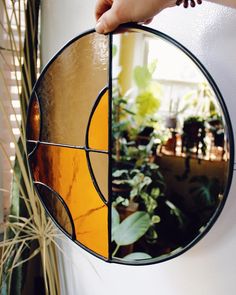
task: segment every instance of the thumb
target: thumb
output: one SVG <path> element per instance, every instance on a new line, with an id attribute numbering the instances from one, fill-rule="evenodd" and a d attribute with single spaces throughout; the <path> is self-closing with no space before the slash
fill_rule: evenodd
<path id="1" fill-rule="evenodd" d="M 101 16 L 97 23 L 95 28 L 98 33 L 102 33 L 102 34 L 110 32 L 116 29 L 121 23 L 121 22 L 118 17 L 116 11 L 113 6 Z"/>

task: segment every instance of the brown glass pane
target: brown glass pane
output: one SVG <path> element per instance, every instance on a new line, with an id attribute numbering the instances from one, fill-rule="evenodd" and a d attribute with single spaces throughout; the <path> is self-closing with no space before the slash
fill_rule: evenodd
<path id="1" fill-rule="evenodd" d="M 90 152 L 89 154 L 89 158 L 91 166 L 91 173 L 93 176 L 96 183 L 95 186 L 97 186 L 100 191 L 101 192 L 103 197 L 108 201 L 108 154 L 96 153 Z"/>
<path id="2" fill-rule="evenodd" d="M 74 42 L 65 49 L 57 57 L 50 65 L 38 84 L 36 90 L 39 97 L 42 110 L 42 141 L 80 146 L 84 146 L 86 131 L 88 120 L 94 104 L 98 95 L 107 83 L 108 51 L 108 37 L 96 33 L 92 33 L 81 38 Z"/>
<path id="3" fill-rule="evenodd" d="M 108 211 L 107 207 L 102 201 L 94 186 L 87 164 L 86 154 L 83 150 L 40 144 L 36 150 L 30 158 L 30 164 L 34 180 L 45 184 L 50 187 L 60 195 L 69 209 L 75 226 L 76 239 L 89 249 L 94 252 L 104 257 L 108 257 Z"/>
<path id="4" fill-rule="evenodd" d="M 226 123 L 228 119 L 221 106 L 220 99 L 209 82 L 193 61 L 185 53 L 168 41 L 160 37 L 141 30 L 129 30 L 124 34 L 114 34 L 113 41 L 119 55 L 113 56 L 112 135 L 112 200 L 113 204 L 112 219 L 112 250 L 114 259 L 120 259 L 129 263 L 140 261 L 145 264 L 147 260 L 160 261 L 179 253 L 196 239 L 201 237 L 212 221 L 213 216 L 219 212 L 225 200 L 230 175 L 229 128 Z"/>
<path id="5" fill-rule="evenodd" d="M 38 100 L 35 94 L 34 96 L 34 93 L 31 99 L 31 102 L 29 106 L 28 116 L 27 133 L 27 140 L 32 140 L 37 141 L 39 140 L 40 132 L 40 109 Z"/>
<path id="6" fill-rule="evenodd" d="M 44 185 L 39 184 L 35 184 L 36 186 L 41 199 L 44 205 L 47 209 L 56 222 L 72 237 L 73 235 L 73 226 L 69 216 L 70 213 L 66 210 L 66 207 L 60 199 L 60 197 L 54 192 L 50 189 Z"/>
<path id="7" fill-rule="evenodd" d="M 103 150 L 108 150 L 108 89 L 102 97 L 94 112 L 90 123 L 89 134 L 88 142 L 89 148 Z"/>

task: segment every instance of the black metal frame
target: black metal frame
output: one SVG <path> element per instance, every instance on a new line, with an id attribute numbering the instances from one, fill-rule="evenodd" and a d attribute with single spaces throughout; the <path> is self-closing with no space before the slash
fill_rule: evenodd
<path id="1" fill-rule="evenodd" d="M 198 241 L 204 237 L 211 228 L 220 214 L 225 204 L 231 185 L 234 170 L 234 141 L 233 130 L 228 111 L 222 96 L 216 84 L 210 74 L 201 63 L 188 49 L 172 38 L 165 34 L 156 30 L 136 24 L 132 23 L 121 25 L 115 32 L 108 34 L 109 46 L 109 53 L 108 86 L 105 87 L 98 96 L 91 112 L 86 132 L 85 146 L 81 147 L 75 146 L 41 142 L 42 121 L 40 100 L 39 99 L 36 92 L 37 86 L 48 69 L 49 67 L 60 54 L 69 46 L 74 42 L 89 34 L 95 33 L 94 29 L 87 31 L 68 42 L 48 63 L 43 70 L 33 90 L 31 102 L 35 94 L 37 98 L 40 110 L 40 137 L 37 142 L 30 140 L 28 141 L 36 144 L 35 148 L 30 152 L 29 159 L 40 143 L 70 148 L 81 149 L 86 152 L 87 161 L 91 177 L 101 199 L 108 208 L 108 251 L 109 249 L 108 259 L 103 257 L 92 251 L 75 239 L 71 239 L 81 247 L 93 255 L 107 262 L 129 265 L 148 265 L 156 263 L 163 262 L 181 255 L 195 245 Z M 224 115 L 228 133 L 230 157 L 229 162 L 228 182 L 225 188 L 223 199 L 202 233 L 201 233 L 190 243 L 186 246 L 180 249 L 179 248 L 172 252 L 172 253 L 155 258 L 145 260 L 127 261 L 117 258 L 112 257 L 111 248 L 111 224 L 112 218 L 111 214 L 112 178 L 112 98 L 112 47 L 113 43 L 112 36 L 117 33 L 129 30 L 128 31 L 136 30 L 145 32 L 159 37 L 175 46 L 187 55 L 203 74 L 214 91 Z M 93 114 L 101 98 L 101 95 L 108 90 L 109 92 L 109 147 L 108 151 L 105 151 L 90 149 L 88 139 L 89 128 Z M 108 176 L 108 201 L 105 199 L 100 190 L 94 175 L 89 157 L 89 152 L 101 153 L 108 154 L 109 159 Z M 65 230 L 59 226 L 63 233 L 70 238 L 71 238 Z M 29 164 L 29 168 L 32 178 L 34 177 Z M 29 123 L 29 113 L 28 111 L 27 127 Z M 53 218 L 52 219 L 58 226 L 58 222 Z M 47 208 L 45 208 L 47 212 L 52 217 Z M 40 196 L 36 188 L 36 193 Z M 29 108 L 31 105 L 30 101 Z"/>

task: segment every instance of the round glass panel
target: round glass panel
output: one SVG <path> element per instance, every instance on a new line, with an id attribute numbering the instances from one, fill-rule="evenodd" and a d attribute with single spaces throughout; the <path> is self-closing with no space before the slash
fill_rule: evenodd
<path id="1" fill-rule="evenodd" d="M 231 183 L 234 161 L 232 128 L 226 107 L 218 89 L 209 74 L 195 57 L 186 49 L 174 40 L 160 32 L 136 25 L 123 25 L 119 30 L 106 36 L 90 31 L 72 40 L 56 55 L 43 71 L 34 89 L 28 113 L 27 134 L 28 158 L 32 176 L 41 200 L 52 218 L 69 237 L 89 252 L 109 262 L 140 265 L 160 262 L 174 257 L 184 252 L 197 242 L 211 227 L 223 208 Z"/>

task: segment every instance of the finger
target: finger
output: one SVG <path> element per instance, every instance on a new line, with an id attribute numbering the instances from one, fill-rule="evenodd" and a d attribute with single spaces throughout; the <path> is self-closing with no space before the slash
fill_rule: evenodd
<path id="1" fill-rule="evenodd" d="M 95 16 L 97 22 L 98 20 L 105 12 L 111 8 L 113 1 L 111 0 L 98 0 L 96 1 L 95 10 Z"/>
<path id="2" fill-rule="evenodd" d="M 112 31 L 116 29 L 122 22 L 119 18 L 116 12 L 116 10 L 113 5 L 111 8 L 104 13 L 103 13 L 98 22 L 95 29 L 99 33 L 107 33 Z"/>
<path id="3" fill-rule="evenodd" d="M 152 22 L 153 18 L 151 18 L 147 19 L 144 23 L 146 25 L 150 24 Z"/>

